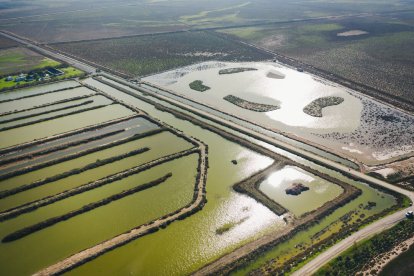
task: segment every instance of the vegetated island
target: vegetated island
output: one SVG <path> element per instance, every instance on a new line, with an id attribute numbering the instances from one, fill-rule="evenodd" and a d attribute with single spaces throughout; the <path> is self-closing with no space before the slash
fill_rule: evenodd
<path id="1" fill-rule="evenodd" d="M 316 117 L 322 117 L 322 109 L 329 106 L 332 106 L 341 104 L 344 100 L 342 97 L 328 96 L 330 97 L 325 97 L 319 98 L 313 101 L 309 104 L 303 108 L 303 112 L 311 116 Z"/>
<path id="2" fill-rule="evenodd" d="M 300 195 L 302 192 L 310 190 L 308 189 L 310 188 L 300 183 L 293 183 L 289 188 L 285 189 L 286 194 L 293 195 Z"/>
<path id="3" fill-rule="evenodd" d="M 216 233 L 217 235 L 221 235 L 229 231 L 238 225 L 242 223 L 248 219 L 250 217 L 245 217 L 240 220 L 236 222 L 230 222 L 226 223 L 217 229 L 216 228 Z"/>
<path id="4" fill-rule="evenodd" d="M 229 74 L 242 73 L 240 72 L 251 71 L 256 71 L 259 69 L 253 68 L 240 67 L 236 68 L 232 68 L 222 69 L 219 71 L 219 75 Z"/>
<path id="5" fill-rule="evenodd" d="M 235 105 L 248 110 L 258 112 L 267 112 L 276 110 L 280 108 L 279 106 L 273 105 L 256 103 L 245 100 L 240 98 L 233 95 L 229 95 L 222 98 L 225 100 Z"/>
<path id="6" fill-rule="evenodd" d="M 193 90 L 201 92 L 204 92 L 210 89 L 210 87 L 204 85 L 203 83 L 204 82 L 200 80 L 196 80 L 192 82 L 189 85 L 189 87 Z"/>

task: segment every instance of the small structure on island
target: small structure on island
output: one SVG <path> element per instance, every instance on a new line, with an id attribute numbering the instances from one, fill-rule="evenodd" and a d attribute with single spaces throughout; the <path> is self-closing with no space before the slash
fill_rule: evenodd
<path id="1" fill-rule="evenodd" d="M 293 183 L 289 188 L 285 189 L 286 194 L 295 195 L 299 195 L 303 192 L 309 190 L 309 187 L 306 186 L 300 183 Z"/>

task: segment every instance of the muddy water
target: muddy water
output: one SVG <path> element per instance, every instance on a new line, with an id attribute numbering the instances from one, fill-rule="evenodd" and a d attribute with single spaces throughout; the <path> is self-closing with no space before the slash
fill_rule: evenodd
<path id="1" fill-rule="evenodd" d="M 108 105 L 112 103 L 112 101 L 102 96 L 96 96 L 90 98 L 68 103 L 64 104 L 67 108 L 63 110 L 56 111 L 45 114 L 39 114 L 43 110 L 32 111 L 26 115 L 20 115 L 23 116 L 29 116 L 31 117 L 4 123 L 0 122 L 0 128 L 6 128 L 16 126 L 33 122 L 40 120 L 51 118 L 58 116 L 63 116 L 63 115 L 75 112 L 81 112 L 82 110 L 89 109 L 99 106 Z M 72 105 L 80 104 L 85 102 L 89 100 L 93 100 L 93 102 L 81 105 L 82 106 L 69 107 Z M 3 116 L 1 119 L 7 120 Z M 16 118 L 20 118 L 17 115 Z"/>
<path id="2" fill-rule="evenodd" d="M 63 82 L 52 83 L 54 84 L 41 85 L 29 88 L 22 89 L 6 92 L 4 92 L 0 93 L 0 101 L 13 99 L 32 95 L 35 95 L 55 90 L 79 86 L 79 83 L 75 81 L 61 81 Z"/>
<path id="3" fill-rule="evenodd" d="M 173 176 L 165 182 L 157 186 L 124 198 L 75 217 L 13 242 L 0 244 L 0 265 L 3 271 L 10 275 L 28 275 L 48 264 L 55 262 L 82 249 L 89 247 L 151 220 L 177 209 L 191 201 L 194 187 L 198 155 L 193 155 L 175 160 L 147 171 L 110 184 L 93 191 L 56 203 L 55 208 L 40 209 L 15 219 L 3 223 L 0 232 L 1 237 L 30 224 L 55 215 L 56 209 L 69 210 L 76 209 L 88 203 L 96 201 L 108 196 L 154 180 L 172 171 Z"/>
<path id="4" fill-rule="evenodd" d="M 94 110 L 47 121 L 24 127 L 1 132 L 0 139 L 0 144 L 1 148 L 4 148 L 16 145 L 36 139 L 44 138 L 49 136 L 76 129 L 82 128 L 88 126 L 101 123 L 110 120 L 134 114 L 132 111 L 120 105 L 112 105 Z"/>
<path id="5" fill-rule="evenodd" d="M 297 216 L 316 209 L 325 203 L 339 196 L 344 191 L 341 187 L 311 174 L 299 168 L 291 166 L 287 166 L 279 170 L 272 173 L 263 182 L 259 184 L 259 189 L 270 198 L 284 207 Z M 290 195 L 286 194 L 285 189 L 290 188 L 295 183 L 299 183 L 304 185 L 310 189 L 303 192 L 299 195 Z"/>
<path id="6" fill-rule="evenodd" d="M 5 165 L 0 167 L 0 176 L 26 167 L 30 167 L 61 158 L 66 156 L 75 154 L 89 150 L 96 149 L 97 147 L 110 144 L 116 141 L 124 140 L 132 137 L 136 135 L 142 134 L 159 128 L 158 126 L 148 121 L 142 120 L 142 124 L 134 126 L 122 132 L 97 140 L 86 142 L 76 146 L 69 147 L 65 149 L 53 152 L 46 155 L 35 158 L 27 159 Z"/>
<path id="7" fill-rule="evenodd" d="M 70 98 L 82 96 L 94 93 L 95 92 L 85 87 L 78 87 L 80 88 L 75 88 L 67 90 L 56 92 L 49 94 L 42 95 L 4 103 L 0 104 L 0 113 L 3 113 L 17 110 L 21 110 L 29 108 L 36 106 L 54 102 Z"/>
<path id="8" fill-rule="evenodd" d="M 107 154 L 119 155 L 134 150 L 148 146 L 151 150 L 135 156 L 130 157 L 75 175 L 17 194 L 4 199 L 0 200 L 0 211 L 6 210 L 20 205 L 26 202 L 30 202 L 79 186 L 86 184 L 90 182 L 128 169 L 177 152 L 188 149 L 194 146 L 181 138 L 179 138 L 168 132 L 164 132 L 159 134 L 128 143 L 106 150 Z M 67 170 L 73 169 L 73 164 L 84 164 L 88 162 L 83 160 L 90 160 L 93 155 L 96 159 L 91 162 L 93 162 L 97 159 L 101 159 L 102 153 L 100 152 L 96 154 L 92 154 L 70 161 L 34 172 L 28 173 L 24 180 L 32 176 L 34 180 L 36 175 L 47 176 L 57 174 L 59 167 L 63 167 Z M 20 183 L 29 184 L 20 180 L 24 177 L 19 176 L 7 180 L 0 182 L 0 186 L 3 188 L 7 187 L 9 189 L 18 187 Z M 3 185 L 3 182 L 7 185 Z"/>
<path id="9" fill-rule="evenodd" d="M 184 121 L 178 120 L 168 113 L 160 112 L 149 105 L 134 98 L 114 90 L 89 79 L 87 81 L 123 100 L 137 106 L 150 114 L 205 142 L 209 145 L 209 157 L 210 167 L 208 176 L 207 191 L 208 203 L 202 211 L 197 213 L 183 221 L 174 223 L 165 230 L 143 237 L 78 268 L 67 274 L 78 275 L 88 275 L 95 273 L 106 275 L 181 275 L 190 273 L 223 254 L 267 232 L 276 230 L 283 226 L 280 219 L 267 209 L 250 198 L 233 192 L 230 186 L 235 182 L 247 176 L 260 167 L 268 165 L 267 159 L 251 152 L 212 133 Z M 323 223 L 328 225 L 363 202 L 370 200 L 377 202 L 377 206 L 367 213 L 374 214 L 394 204 L 393 197 L 380 193 L 375 190 L 357 182 L 346 179 L 338 173 L 323 168 L 285 151 L 266 145 L 271 149 L 302 163 L 356 185 L 365 191 L 359 199 L 340 209 L 328 217 Z M 247 219 L 228 232 L 220 236 L 215 233 L 216 229 L 227 223 L 236 223 L 247 217 Z M 250 158 L 235 166 L 228 161 L 236 158 L 241 154 L 249 153 Z M 319 225 L 310 230 L 316 232 L 323 228 Z M 290 244 L 279 250 L 285 250 L 294 246 Z M 309 237 L 305 235 L 297 238 L 301 240 Z"/>
<path id="10" fill-rule="evenodd" d="M 64 137 L 50 141 L 45 143 L 38 144 L 27 148 L 21 149 L 18 151 L 12 151 L 8 153 L 3 154 L 1 158 L 10 158 L 32 153 L 33 152 L 40 151 L 52 148 L 66 143 L 75 142 L 88 139 L 94 137 L 98 135 L 102 135 L 119 130 L 128 129 L 135 125 L 141 125 L 147 123 L 145 119 L 135 117 L 118 123 L 110 124 L 100 128 L 97 132 L 95 128 L 95 130 L 91 130 L 75 134 L 70 136 Z"/>
<path id="11" fill-rule="evenodd" d="M 1 116 L 0 119 L 0 124 L 4 121 L 13 119 L 17 119 L 21 117 L 31 116 L 35 116 L 39 114 L 40 113 L 49 112 L 58 109 L 65 108 L 71 106 L 80 104 L 91 100 L 95 103 L 99 105 L 106 104 L 108 103 L 109 99 L 106 99 L 104 96 L 98 95 L 94 96 L 93 96 L 86 98 L 75 100 L 68 102 L 55 104 L 48 106 L 39 108 L 32 110 L 24 111 L 16 113 L 12 113 L 8 115 Z"/>

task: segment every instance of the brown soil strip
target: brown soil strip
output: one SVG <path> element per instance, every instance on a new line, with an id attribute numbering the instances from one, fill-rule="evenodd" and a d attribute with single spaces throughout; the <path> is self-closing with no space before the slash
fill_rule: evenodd
<path id="1" fill-rule="evenodd" d="M 90 203 L 86 205 L 81 208 L 67 213 L 60 216 L 53 217 L 41 222 L 24 228 L 16 231 L 4 237 L 2 240 L 3 243 L 10 242 L 17 240 L 51 226 L 63 221 L 69 220 L 69 219 L 82 214 L 93 210 L 99 207 L 107 205 L 114 201 L 116 201 L 128 196 L 139 192 L 156 186 L 164 182 L 173 175 L 169 173 L 164 176 L 155 180 L 138 186 L 121 192 L 122 193 L 115 194 L 96 202 Z"/>
<path id="2" fill-rule="evenodd" d="M 56 175 L 29 184 L 25 184 L 16 188 L 4 191 L 0 191 L 0 199 L 2 199 L 15 194 L 28 190 L 47 184 L 53 182 L 63 179 L 76 174 L 80 174 L 80 173 L 112 163 L 120 160 L 146 152 L 150 150 L 147 146 L 143 148 L 139 149 L 129 152 L 125 154 L 115 156 L 105 159 L 99 160 L 93 163 L 91 163 L 83 167 L 74 169 L 70 171 L 65 172 L 61 174 Z M 0 222 L 3 219 L 0 213 Z"/>
<path id="3" fill-rule="evenodd" d="M 285 213 L 289 211 L 281 205 L 276 202 L 259 190 L 259 186 L 266 177 L 271 173 L 285 166 L 287 164 L 284 162 L 277 162 L 256 174 L 233 185 L 233 189 L 239 193 L 246 194 L 264 205 L 279 216 L 283 215 Z"/>

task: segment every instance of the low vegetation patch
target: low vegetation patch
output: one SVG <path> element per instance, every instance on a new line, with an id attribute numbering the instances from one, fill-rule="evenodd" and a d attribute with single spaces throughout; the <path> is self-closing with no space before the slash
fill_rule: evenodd
<path id="1" fill-rule="evenodd" d="M 411 220 L 405 220 L 390 229 L 368 240 L 358 243 L 326 265 L 319 270 L 315 275 L 354 275 L 359 271 L 376 256 L 382 253 L 388 252 L 388 251 L 401 242 L 411 237 L 414 230 L 414 222 Z"/>
<path id="2" fill-rule="evenodd" d="M 309 104 L 303 108 L 303 112 L 311 116 L 316 117 L 323 117 L 322 112 L 323 108 L 330 106 L 339 105 L 345 100 L 341 97 L 329 96 L 330 97 L 325 97 L 319 98 L 313 101 Z"/>
<path id="3" fill-rule="evenodd" d="M 256 103 L 245 100 L 240 98 L 233 95 L 229 95 L 223 98 L 223 99 L 235 105 L 248 110 L 258 112 L 267 112 L 276 110 L 280 108 L 279 106 L 273 105 Z"/>
<path id="4" fill-rule="evenodd" d="M 196 80 L 192 82 L 189 85 L 189 87 L 193 90 L 201 92 L 204 92 L 210 89 L 210 87 L 204 85 L 202 81 L 200 80 Z"/>
<path id="5" fill-rule="evenodd" d="M 220 227 L 216 229 L 216 234 L 221 235 L 229 231 L 238 225 L 242 223 L 248 219 L 248 217 L 246 217 L 236 222 L 230 222 L 226 223 Z"/>
<path id="6" fill-rule="evenodd" d="M 219 75 L 229 74 L 242 73 L 240 72 L 251 71 L 257 71 L 257 69 L 255 68 L 246 68 L 240 67 L 238 68 L 232 68 L 222 69 L 219 71 Z"/>

